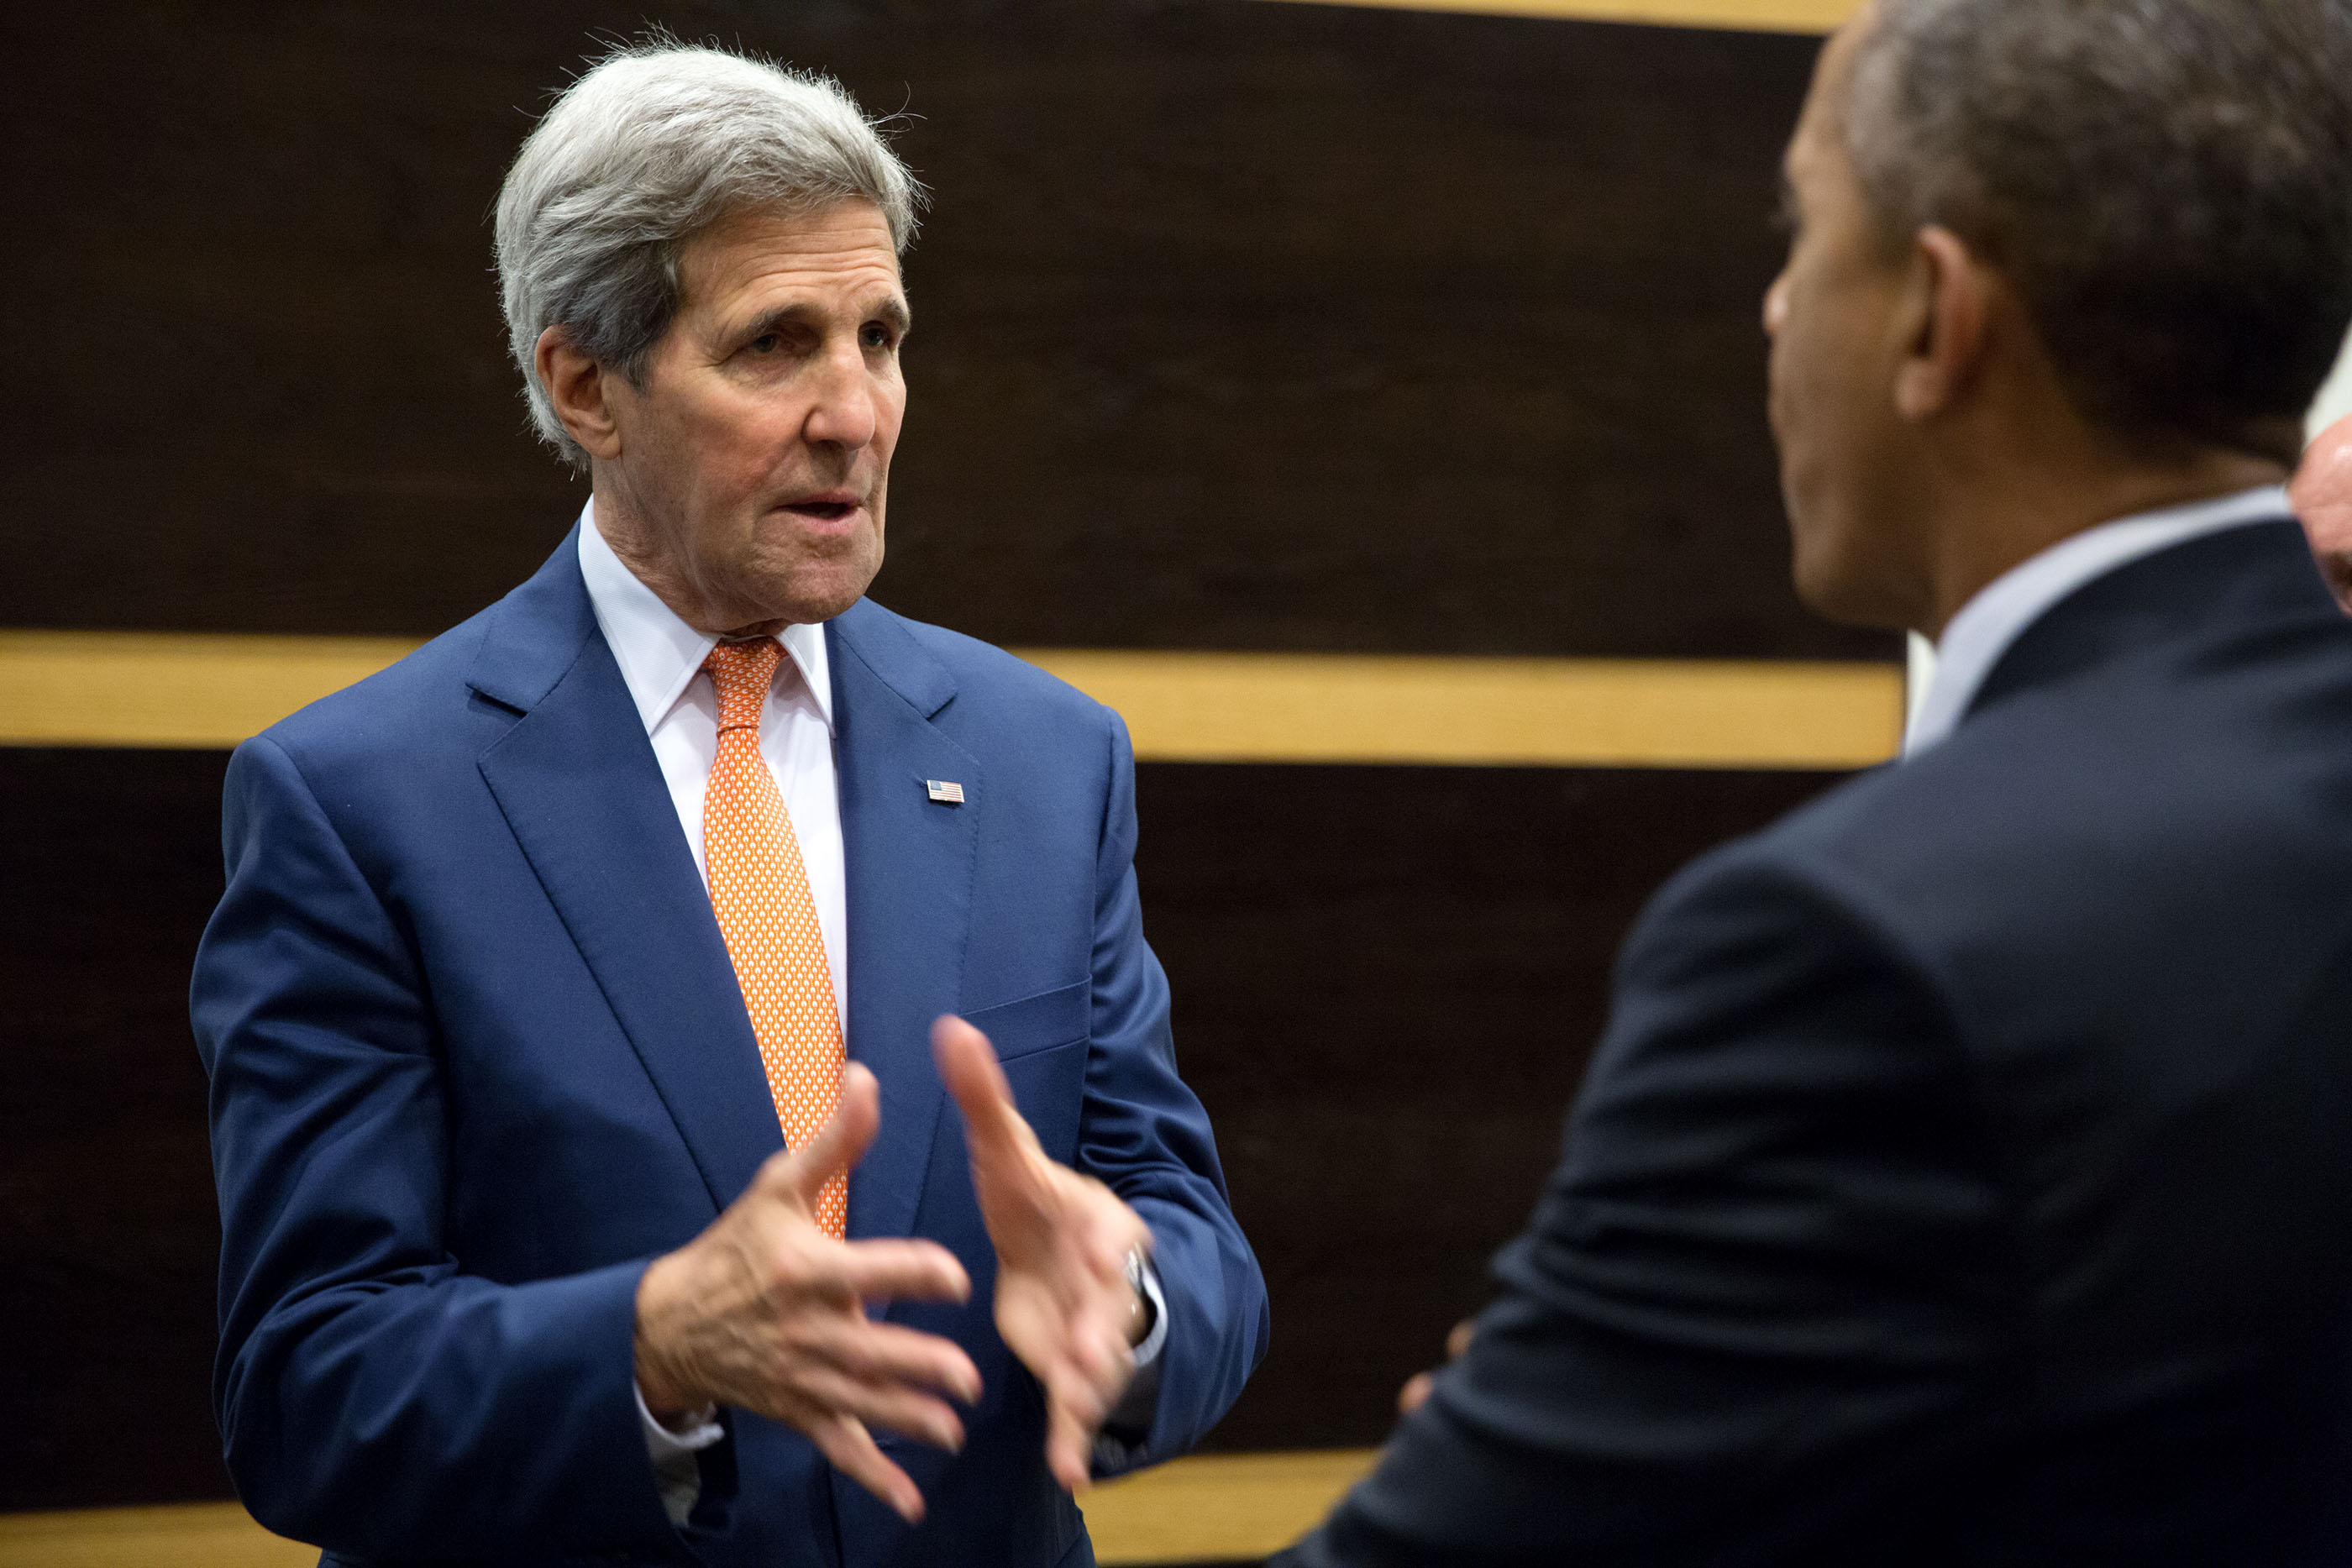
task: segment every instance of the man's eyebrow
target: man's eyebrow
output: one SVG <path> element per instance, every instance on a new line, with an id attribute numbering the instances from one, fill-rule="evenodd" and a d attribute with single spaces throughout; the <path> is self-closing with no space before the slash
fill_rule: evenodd
<path id="1" fill-rule="evenodd" d="M 740 340 L 751 340 L 789 327 L 810 324 L 820 315 L 818 308 L 805 301 L 795 301 L 774 307 L 760 314 L 740 329 Z M 863 312 L 864 319 L 880 319 L 900 336 L 911 329 L 911 311 L 904 298 L 895 294 L 887 296 Z"/>

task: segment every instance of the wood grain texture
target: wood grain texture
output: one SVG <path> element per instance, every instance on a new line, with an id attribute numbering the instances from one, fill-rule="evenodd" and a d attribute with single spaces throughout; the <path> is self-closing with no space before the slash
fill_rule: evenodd
<path id="1" fill-rule="evenodd" d="M 1378 1457 L 1370 1449 L 1188 1458 L 1092 1489 L 1081 1500 L 1097 1561 L 1108 1567 L 1256 1561 L 1295 1540 L 1318 1521 Z M 199 1503 L 0 1514 L 0 1568 L 310 1568 L 318 1551 L 268 1533 L 236 1503 Z"/>
<path id="2" fill-rule="evenodd" d="M 1377 1460 L 1376 1449 L 1192 1457 L 1091 1490 L 1080 1500 L 1099 1563 L 1109 1565 L 1251 1561 L 1265 1558 L 1307 1533 Z"/>
<path id="3" fill-rule="evenodd" d="M 1859 10 L 1859 0 L 1305 0 L 1308 3 L 1381 6 L 1454 14 L 1471 14 L 1780 32 L 1822 34 L 1833 30 Z"/>
<path id="4" fill-rule="evenodd" d="M 1381 656 L 1231 654 L 1033 650 L 1024 654 L 1121 714 L 1131 727 L 1138 758 L 1167 761 L 1777 769 L 1855 768 L 1887 761 L 1899 748 L 1904 705 L 1904 674 L 1895 665 L 1824 662 L 1477 659 Z"/>
<path id="5" fill-rule="evenodd" d="M 1822 774 L 1154 765 L 1139 770 L 1139 873 L 1149 936 L 1171 977 L 1178 1059 L 1212 1114 L 1238 1217 L 1265 1270 L 1274 1310 L 1274 1349 L 1211 1445 L 1242 1450 L 1377 1444 L 1390 1429 L 1398 1385 L 1438 1356 L 1446 1330 L 1487 1299 L 1486 1259 L 1522 1225 L 1557 1155 L 1566 1112 L 1605 1019 L 1610 970 L 1623 933 L 1657 886 L 1692 855 L 1767 822 L 1836 781 Z"/>
<path id="6" fill-rule="evenodd" d="M 199 936 L 224 883 L 218 835 L 223 753 L 0 751 L 0 1511 L 231 1496 L 208 1400 L 219 1232 L 206 1140 L 205 1084 L 187 1024 L 187 977 Z"/>
<path id="7" fill-rule="evenodd" d="M 203 1503 L 43 1511 L 0 1516 L 0 1568 L 149 1568 L 167 1563 L 173 1568 L 315 1568 L 320 1550 L 269 1534 L 236 1503 Z"/>
<path id="8" fill-rule="evenodd" d="M 1793 600 L 1764 407 L 1758 299 L 1779 258 L 1767 222 L 1775 167 L 1817 45 L 1804 37 L 1216 0 L 845 0 L 787 7 L 678 0 L 667 23 L 836 71 L 876 109 L 908 109 L 899 144 L 938 197 L 908 268 L 918 318 L 882 601 L 1004 644 L 1653 657 L 1892 657 L 1891 642 L 1821 624 Z M 207 5 L 194 0 L 104 0 L 16 19 L 11 92 L 0 96 L 0 320 L 18 371 L 0 388 L 0 512 L 12 529 L 0 626 L 424 635 L 451 624 L 527 575 L 570 524 L 583 493 L 528 437 L 493 299 L 485 214 L 531 115 L 595 41 L 640 25 L 643 7 L 593 3 Z"/>
<path id="9" fill-rule="evenodd" d="M 1817 775 L 1146 764 L 1139 772 L 1141 879 L 1150 936 L 1171 978 L 1181 1064 L 1213 1114 L 1238 1214 L 1269 1275 L 1276 1328 L 1272 1354 L 1210 1446 L 1241 1451 L 1365 1446 L 1385 1436 L 1396 1385 L 1435 1354 L 1447 1326 L 1485 1297 L 1484 1260 L 1519 1226 L 1554 1155 L 1564 1111 L 1602 1019 L 1608 967 L 1621 934 L 1654 885 L 1692 852 L 1764 821 L 1829 781 Z M 0 1511 L 226 1497 L 208 1397 L 217 1227 L 205 1140 L 205 1087 L 184 1017 L 188 964 L 220 884 L 217 752 L 0 749 L 0 1250 L 12 1263 L 0 1276 Z"/>
<path id="10" fill-rule="evenodd" d="M 1836 662 L 1552 660 L 1026 650 L 1025 657 L 1121 713 L 1140 760 L 1737 768 L 1853 768 L 1883 762 L 1897 749 L 1903 703 L 1903 675 L 1896 666 Z M 231 747 L 306 704 L 374 673 L 411 650 L 406 640 L 177 633 L 0 632 L 0 746 Z"/>

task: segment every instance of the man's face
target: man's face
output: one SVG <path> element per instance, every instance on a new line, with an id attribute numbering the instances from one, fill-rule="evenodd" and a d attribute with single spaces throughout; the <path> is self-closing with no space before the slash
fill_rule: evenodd
<path id="1" fill-rule="evenodd" d="M 906 402 L 898 353 L 909 317 L 889 230 L 875 204 L 851 198 L 809 212 L 740 210 L 687 241 L 678 255 L 681 307 L 650 357 L 639 387 L 612 377 L 612 404 L 622 451 L 597 476 L 616 489 L 637 525 L 637 546 L 696 608 L 702 631 L 736 631 L 772 622 L 814 623 L 839 614 L 863 594 L 882 564 L 887 478 Z"/>
<path id="2" fill-rule="evenodd" d="M 2292 498 L 2319 566 L 2340 603 L 2352 611 L 2352 417 L 2335 423 L 2311 444 L 2292 486 Z"/>
<path id="3" fill-rule="evenodd" d="M 1904 544 L 1904 497 L 1916 492 L 1903 472 L 1907 434 L 1893 402 L 1896 370 L 1905 345 L 1898 319 L 1905 274 L 1877 235 L 1844 142 L 1840 110 L 1843 79 L 1867 13 L 1835 37 L 1825 52 L 1784 164 L 1792 249 L 1765 299 L 1764 321 L 1771 340 L 1769 411 L 1780 453 L 1783 493 L 1792 531 L 1796 586 L 1805 601 L 1831 618 L 1860 624 L 1898 626 L 1914 622 L 1924 591 L 1924 566 Z"/>

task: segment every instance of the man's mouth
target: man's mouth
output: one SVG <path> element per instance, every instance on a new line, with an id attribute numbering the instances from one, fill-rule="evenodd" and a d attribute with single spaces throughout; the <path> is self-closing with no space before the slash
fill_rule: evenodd
<path id="1" fill-rule="evenodd" d="M 827 522 L 839 521 L 856 510 L 859 503 L 855 496 L 845 492 L 835 491 L 786 504 L 783 509 L 812 519 Z"/>

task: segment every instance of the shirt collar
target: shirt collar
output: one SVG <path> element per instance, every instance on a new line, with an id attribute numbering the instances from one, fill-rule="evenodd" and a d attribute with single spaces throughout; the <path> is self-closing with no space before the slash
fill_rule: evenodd
<path id="1" fill-rule="evenodd" d="M 2293 515 L 2285 489 L 2273 486 L 2128 517 L 2073 534 L 2014 568 L 1981 590 L 1953 617 L 1937 646 L 1937 668 L 1906 730 L 1903 751 L 1907 758 L 1948 738 L 2000 656 L 2045 611 L 2083 585 L 2146 556 L 2210 533 Z"/>
<path id="2" fill-rule="evenodd" d="M 598 623 L 614 656 L 643 724 L 650 734 L 678 704 L 717 640 L 688 625 L 621 561 L 595 525 L 593 498 L 583 512 L 579 531 L 579 563 Z M 778 637 L 829 730 L 834 727 L 828 654 L 822 623 L 788 625 Z"/>

